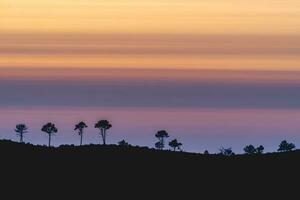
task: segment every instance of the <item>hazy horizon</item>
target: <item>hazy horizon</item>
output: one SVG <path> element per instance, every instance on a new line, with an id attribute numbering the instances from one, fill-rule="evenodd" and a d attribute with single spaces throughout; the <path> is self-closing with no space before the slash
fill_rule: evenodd
<path id="1" fill-rule="evenodd" d="M 300 114 L 300 93 L 298 93 L 300 86 L 300 72 L 268 71 L 177 70 L 149 69 L 140 70 L 136 69 L 73 69 L 38 69 L 26 70 L 14 78 L 11 74 L 19 70 L 10 68 L 3 71 L 10 76 L 2 76 L 0 87 L 3 98 L 0 99 L 0 110 L 2 114 L 0 122 L 1 132 L 1 137 L 16 140 L 17 138 L 13 130 L 16 123 L 25 123 L 30 127 L 30 132 L 24 140 L 36 144 L 46 144 L 47 138 L 40 130 L 41 126 L 49 121 L 54 122 L 59 127 L 59 132 L 53 140 L 53 145 L 68 144 L 78 144 L 78 136 L 73 130 L 75 124 L 81 120 L 86 121 L 89 126 L 84 140 L 85 144 L 98 143 L 100 138 L 97 130 L 93 128 L 95 121 L 102 119 L 109 119 L 114 126 L 109 132 L 108 143 L 116 143 L 123 139 L 134 145 L 153 147 L 155 142 L 154 134 L 161 129 L 166 129 L 170 134 L 172 138 L 176 138 L 184 143 L 183 150 L 202 153 L 206 148 L 211 152 L 217 152 L 221 146 L 232 147 L 235 152 L 242 152 L 242 147 L 248 144 L 264 145 L 267 151 L 274 151 L 281 140 L 286 139 L 296 143 L 300 142 L 299 134 L 300 128 L 298 121 Z M 83 73 L 83 77 L 76 75 Z"/>

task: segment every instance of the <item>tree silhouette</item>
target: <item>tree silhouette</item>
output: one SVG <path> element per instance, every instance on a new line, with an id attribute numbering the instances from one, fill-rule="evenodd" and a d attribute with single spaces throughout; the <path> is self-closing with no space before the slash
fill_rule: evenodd
<path id="1" fill-rule="evenodd" d="M 98 121 L 95 125 L 95 128 L 98 128 L 100 130 L 100 134 L 102 138 L 103 142 L 103 145 L 106 145 L 106 140 L 107 130 L 111 128 L 112 126 L 109 122 L 108 120 L 102 120 Z"/>
<path id="2" fill-rule="evenodd" d="M 52 135 L 56 135 L 54 134 L 58 132 L 58 130 L 55 126 L 55 124 L 48 122 L 50 123 L 45 124 L 42 128 L 41 130 L 47 134 L 48 134 L 48 147 L 52 146 L 51 145 L 51 139 Z"/>
<path id="3" fill-rule="evenodd" d="M 155 148 L 160 149 L 158 150 L 162 150 L 164 147 L 163 143 L 160 141 L 159 141 L 155 143 Z"/>
<path id="4" fill-rule="evenodd" d="M 256 148 L 256 153 L 259 154 L 263 154 L 264 148 L 261 144 L 260 146 Z"/>
<path id="5" fill-rule="evenodd" d="M 180 148 L 182 145 L 182 143 L 180 143 L 176 140 L 178 139 L 175 139 L 171 141 L 170 140 L 169 145 L 172 149 L 173 147 L 173 151 L 176 151 L 176 149 L 180 150 Z"/>
<path id="6" fill-rule="evenodd" d="M 236 154 L 232 151 L 232 148 L 223 148 L 223 146 L 220 150 L 220 154 L 226 156 L 232 156 Z"/>
<path id="7" fill-rule="evenodd" d="M 262 154 L 264 150 L 264 148 L 261 144 L 260 146 L 256 148 L 252 145 L 249 145 L 245 147 L 244 150 L 245 154 L 251 154 L 249 155 L 258 154 Z"/>
<path id="8" fill-rule="evenodd" d="M 209 155 L 209 154 L 208 150 L 205 150 L 204 153 L 205 155 Z"/>
<path id="9" fill-rule="evenodd" d="M 15 131 L 20 138 L 20 142 L 23 143 L 23 138 L 25 133 L 28 133 L 28 127 L 24 124 L 17 124 L 15 130 Z"/>
<path id="10" fill-rule="evenodd" d="M 155 135 L 155 137 L 159 139 L 159 142 L 156 143 L 155 146 L 157 149 L 162 150 L 164 147 L 165 142 L 164 139 L 169 137 L 168 133 L 166 132 L 168 131 L 162 130 L 158 131 Z"/>
<path id="11" fill-rule="evenodd" d="M 75 131 L 78 130 L 78 133 L 80 137 L 80 147 L 82 145 L 83 137 L 83 130 L 88 127 L 85 122 L 82 121 L 80 122 L 79 123 L 75 125 L 75 130 L 74 128 Z"/>
<path id="12" fill-rule="evenodd" d="M 256 153 L 256 149 L 253 145 L 249 145 L 244 148 L 244 152 L 247 154 L 255 154 Z"/>
<path id="13" fill-rule="evenodd" d="M 124 140 L 123 140 L 119 142 L 118 141 L 118 145 L 123 147 L 127 147 L 130 146 L 129 143 Z"/>
<path id="14" fill-rule="evenodd" d="M 278 150 L 280 152 L 286 152 L 291 151 L 296 148 L 295 144 L 291 143 L 289 143 L 285 140 L 283 140 L 280 144 Z"/>

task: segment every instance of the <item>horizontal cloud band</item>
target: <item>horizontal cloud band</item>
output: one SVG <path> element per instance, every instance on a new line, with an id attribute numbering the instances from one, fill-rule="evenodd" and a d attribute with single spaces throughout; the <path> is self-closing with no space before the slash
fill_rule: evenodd
<path id="1" fill-rule="evenodd" d="M 251 83 L 247 83 L 233 84 L 229 82 L 195 81 L 180 83 L 173 81 L 165 81 L 161 80 L 138 82 L 128 80 L 116 82 L 112 80 L 106 83 L 96 82 L 73 82 L 55 81 L 57 82 L 34 80 L 36 81 L 26 80 L 20 81 L 0 80 L 0 87 L 1 95 L 0 102 L 0 106 L 91 106 L 134 107 L 167 107 L 226 108 L 261 108 L 294 109 L 300 109 L 300 84 L 279 84 L 273 83 L 269 84 Z"/>

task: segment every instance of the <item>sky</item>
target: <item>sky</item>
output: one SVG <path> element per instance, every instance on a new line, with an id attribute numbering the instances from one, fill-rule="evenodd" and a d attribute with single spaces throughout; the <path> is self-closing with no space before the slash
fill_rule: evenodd
<path id="1" fill-rule="evenodd" d="M 109 138 L 112 144 L 124 139 L 135 145 L 146 145 L 152 147 L 155 142 L 154 133 L 162 128 L 170 132 L 171 139 L 176 138 L 184 144 L 183 148 L 187 151 L 201 152 L 207 149 L 216 153 L 221 146 L 231 147 L 239 153 L 246 144 L 265 145 L 267 151 L 275 151 L 280 140 L 287 139 L 300 144 L 300 92 L 300 2 L 296 0 L 254 0 L 250 1 L 230 0 L 110 0 L 0 0 L 0 138 L 17 139 L 13 131 L 15 123 L 27 123 L 31 128 L 26 140 L 33 143 L 45 144 L 48 140 L 40 131 L 40 127 L 50 120 L 57 124 L 60 131 L 53 141 L 55 145 L 78 142 L 78 138 L 73 131 L 74 124 L 80 120 L 85 120 L 89 125 L 85 143 L 97 143 L 100 139 L 92 125 L 99 119 L 109 119 L 113 125 Z"/>

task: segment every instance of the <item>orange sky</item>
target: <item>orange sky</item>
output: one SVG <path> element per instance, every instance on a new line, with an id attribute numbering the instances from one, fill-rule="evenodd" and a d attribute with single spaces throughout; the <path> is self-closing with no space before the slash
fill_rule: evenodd
<path id="1" fill-rule="evenodd" d="M 256 0 L 249 1 L 233 0 L 153 0 L 109 0 L 111 1 L 100 0 L 1 0 L 0 5 L 0 9 L 1 29 L 8 31 L 34 31 L 57 32 L 106 32 L 139 33 L 210 33 L 208 34 L 217 33 L 221 34 L 227 33 L 291 34 L 296 34 L 300 32 L 300 2 L 297 0 Z"/>
<path id="2" fill-rule="evenodd" d="M 44 139 L 40 133 L 40 125 L 48 121 L 56 122 L 61 133 L 55 144 L 76 142 L 72 127 L 75 121 L 86 120 L 91 123 L 98 119 L 107 118 L 114 124 L 111 141 L 115 142 L 125 138 L 131 143 L 153 146 L 153 134 L 160 129 L 167 129 L 175 137 L 183 142 L 185 150 L 216 149 L 222 145 L 232 144 L 239 149 L 249 143 L 273 146 L 283 138 L 299 141 L 295 136 L 299 133 L 300 85 L 300 0 L 0 0 L 0 113 L 0 131 L 7 134 L 5 138 L 13 138 L 11 132 L 16 123 L 25 119 L 33 133 L 30 142 L 43 144 Z M 97 136 L 91 128 L 92 137 Z M 85 142 L 98 140 L 91 138 Z"/>
<path id="3" fill-rule="evenodd" d="M 151 0 L 114 0 L 108 1 L 96 0 L 0 0 L 0 68 L 97 68 L 132 68 L 143 69 L 147 68 L 164 69 L 189 69 L 272 70 L 289 71 L 300 70 L 300 8 L 300 2 L 296 0 L 254 0 L 250 1 L 230 0 Z"/>
<path id="4" fill-rule="evenodd" d="M 296 71 L 300 70 L 300 37 L 289 35 L 266 35 L 262 36 L 254 35 L 189 35 L 185 34 L 181 35 L 153 34 L 92 34 L 55 34 L 51 33 L 43 34 L 30 33 L 0 34 L 0 68 L 50 68 L 54 69 L 67 68 L 86 68 L 101 69 L 105 68 L 140 69 L 198 69 L 221 70 L 247 70 Z"/>

